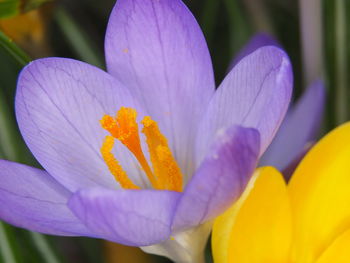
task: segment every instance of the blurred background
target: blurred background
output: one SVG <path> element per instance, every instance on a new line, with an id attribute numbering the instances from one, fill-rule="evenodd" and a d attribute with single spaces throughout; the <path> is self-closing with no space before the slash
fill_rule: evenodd
<path id="1" fill-rule="evenodd" d="M 197 19 L 206 37 L 214 65 L 216 82 L 221 82 L 233 57 L 249 40 L 254 34 L 263 32 L 273 36 L 288 53 L 293 64 L 295 84 L 293 98 L 297 99 L 312 80 L 323 79 L 327 90 L 327 104 L 321 134 L 350 119 L 350 90 L 348 84 L 350 80 L 349 68 L 350 56 L 349 47 L 350 1 L 344 0 L 188 0 L 184 1 Z M 41 57 L 54 56 L 75 58 L 105 69 L 103 50 L 104 36 L 108 18 L 114 4 L 115 0 L 68 0 L 0 0 L 0 158 L 19 162 L 39 167 L 27 149 L 19 134 L 14 115 L 14 97 L 18 73 L 29 61 Z M 13 263 L 37 263 L 82 262 L 86 263 L 101 262 L 171 262 L 164 258 L 147 255 L 137 248 L 131 248 L 87 238 L 71 238 L 51 237 L 22 230 L 0 223 L 0 262 Z M 208 246 L 207 262 L 211 262 L 210 250 Z"/>

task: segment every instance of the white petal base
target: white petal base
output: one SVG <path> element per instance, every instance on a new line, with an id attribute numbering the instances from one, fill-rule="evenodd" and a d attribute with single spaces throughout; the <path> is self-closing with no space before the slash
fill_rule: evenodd
<path id="1" fill-rule="evenodd" d="M 173 235 L 172 235 L 170 239 L 162 243 L 150 246 L 142 247 L 141 248 L 144 252 L 148 253 L 167 257 L 175 262 L 180 263 L 205 263 L 204 251 L 212 226 L 212 220 L 205 223 L 194 228 L 191 228 L 185 231 L 179 232 Z"/>

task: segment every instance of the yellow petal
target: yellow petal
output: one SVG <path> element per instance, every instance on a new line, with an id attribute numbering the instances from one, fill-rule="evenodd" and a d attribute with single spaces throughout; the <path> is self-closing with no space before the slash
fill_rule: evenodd
<path id="1" fill-rule="evenodd" d="M 288 262 L 288 258 L 292 232 L 290 208 L 286 185 L 282 176 L 277 170 L 271 167 L 265 167 L 257 170 L 243 195 L 236 204 L 215 220 L 213 229 L 212 240 L 213 254 L 215 263 L 226 263 L 230 262 L 239 263 L 275 263 Z"/>
<path id="2" fill-rule="evenodd" d="M 320 255 L 330 244 L 334 239 L 350 227 L 350 123 L 347 123 L 334 130 L 327 135 L 315 146 L 311 150 L 303 160 L 295 172 L 288 186 L 291 202 L 294 228 L 294 238 L 292 254 L 292 262 L 305 263 L 314 262 Z"/>
<path id="3" fill-rule="evenodd" d="M 350 229 L 336 239 L 326 250 L 316 262 L 317 263 L 349 263 L 350 259 Z"/>

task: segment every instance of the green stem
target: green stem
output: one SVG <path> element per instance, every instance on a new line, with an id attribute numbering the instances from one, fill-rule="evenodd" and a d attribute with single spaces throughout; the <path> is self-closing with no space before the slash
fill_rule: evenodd
<path id="1" fill-rule="evenodd" d="M 0 47 L 1 47 L 11 55 L 17 63 L 22 66 L 28 64 L 31 60 L 29 56 L 21 49 L 8 37 L 1 31 L 0 32 Z"/>

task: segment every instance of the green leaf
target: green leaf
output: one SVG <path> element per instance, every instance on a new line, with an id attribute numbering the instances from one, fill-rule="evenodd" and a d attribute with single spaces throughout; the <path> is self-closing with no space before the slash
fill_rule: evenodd
<path id="1" fill-rule="evenodd" d="M 13 16 L 17 15 L 19 11 L 19 7 L 20 3 L 18 0 L 0 0 L 0 18 L 4 18 Z"/>
<path id="2" fill-rule="evenodd" d="M 6 18 L 10 17 L 27 12 L 33 9 L 37 8 L 41 5 L 52 0 L 0 0 L 0 18 Z"/>

